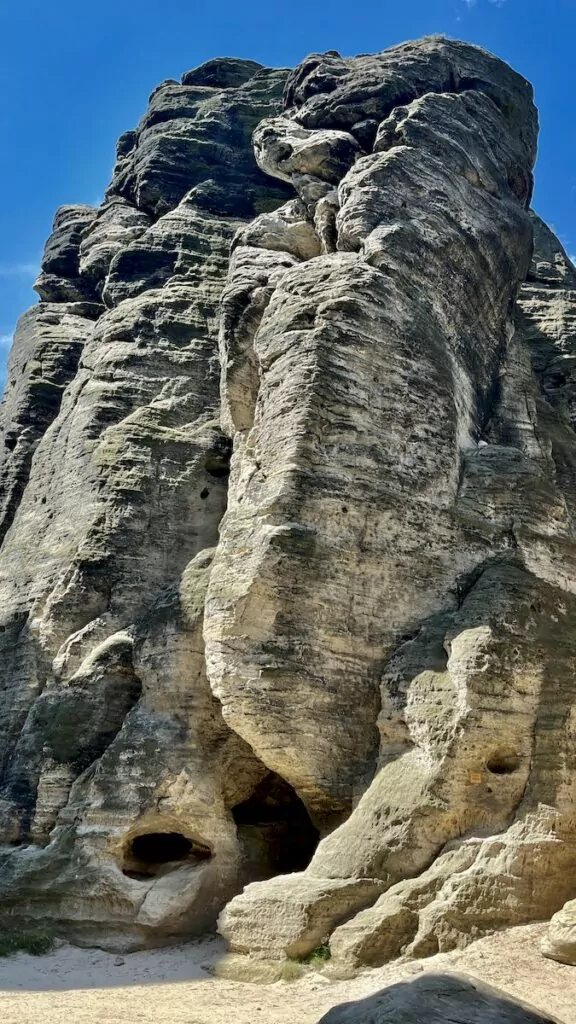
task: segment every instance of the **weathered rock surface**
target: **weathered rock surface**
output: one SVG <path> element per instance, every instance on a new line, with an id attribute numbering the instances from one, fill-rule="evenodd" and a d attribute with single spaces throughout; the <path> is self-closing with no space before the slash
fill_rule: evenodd
<path id="1" fill-rule="evenodd" d="M 90 229 L 96 218 L 96 209 L 86 206 L 62 206 L 57 212 L 53 226 L 53 232 L 46 244 L 41 266 L 41 272 L 34 286 L 42 300 L 48 302 L 72 302 L 97 299 L 95 293 L 89 282 L 81 278 L 79 274 L 80 246 L 85 231 Z"/>
<path id="2" fill-rule="evenodd" d="M 274 208 L 287 192 L 259 172 L 249 146 L 250 133 L 262 116 L 277 112 L 285 74 L 242 61 L 221 62 L 185 76 L 191 84 L 156 92 L 143 123 L 100 211 L 67 207 L 58 214 L 38 287 L 43 302 L 22 319 L 12 355 L 10 381 L 2 408 L 5 445 L 2 490 L 5 535 L 0 557 L 2 605 L 0 808 L 2 913 L 10 920 L 49 919 L 79 940 L 126 947 L 211 927 L 220 908 L 245 882 L 283 870 L 285 857 L 274 837 L 277 805 L 280 833 L 291 815 L 316 835 L 301 802 L 226 726 L 205 678 L 201 618 L 211 556 L 226 499 L 230 441 L 219 428 L 218 307 L 232 236 L 254 212 Z M 234 820 L 231 807 L 250 818 L 249 801 L 257 789 L 272 804 L 265 827 Z M 211 212 L 205 199 L 210 189 L 227 193 L 226 208 Z M 156 197 L 150 208 L 138 206 L 143 188 Z M 170 136 L 174 124 L 187 142 L 180 147 Z M 230 168 L 241 201 L 235 202 L 229 188 Z M 220 163 L 202 158 L 220 146 Z"/>
<path id="3" fill-rule="evenodd" d="M 558 912 L 552 917 L 547 933 L 541 944 L 541 949 L 545 956 L 569 965 L 576 965 L 576 900 L 571 900 Z"/>
<path id="4" fill-rule="evenodd" d="M 346 969 L 406 953 L 449 949 L 492 927 L 548 916 L 573 892 L 576 869 L 571 679 L 576 659 L 569 622 L 576 612 L 573 520 L 537 410 L 545 383 L 536 364 L 528 324 L 566 315 L 562 296 L 551 309 L 550 281 L 565 293 L 572 287 L 571 268 L 537 221 L 538 254 L 531 268 L 532 228 L 527 212 L 536 123 L 527 85 L 486 56 L 461 45 L 430 42 L 348 62 L 334 56 L 311 58 L 288 81 L 294 109 L 257 129 L 254 146 L 261 166 L 292 182 L 309 215 L 324 226 L 324 254 L 283 272 L 260 318 L 236 310 L 235 275 L 245 278 L 250 256 L 232 262 L 223 304 L 224 397 L 236 428 L 228 502 L 208 591 L 205 628 L 209 677 L 227 722 L 302 795 L 315 821 L 328 833 L 341 814 L 348 820 L 322 840 L 305 875 L 251 886 L 225 909 L 219 925 L 234 950 L 283 955 L 319 944 L 312 913 L 293 915 L 314 884 L 333 895 L 326 935 L 344 916 L 331 941 L 332 956 Z M 337 895 L 346 878 L 389 890 L 359 915 Z M 342 135 L 368 115 L 377 121 L 368 153 L 355 160 Z M 236 398 L 241 373 L 251 380 L 252 419 Z M 515 298 L 527 273 L 518 331 L 514 321 Z M 281 891 L 286 909 L 266 912 Z M 560 420 L 564 389 L 549 417 Z M 277 275 L 278 247 L 275 243 L 269 264 Z M 534 879 L 546 863 L 545 876 L 534 895 Z M 261 276 L 262 251 L 251 256 Z M 531 288 L 541 305 L 529 308 Z"/>
<path id="5" fill-rule="evenodd" d="M 486 555 L 481 539 L 465 536 L 454 519 L 464 453 L 480 435 L 506 341 L 508 307 L 529 265 L 531 230 L 524 208 L 535 142 L 530 132 L 530 100 L 522 80 L 506 118 L 483 91 L 435 94 L 434 57 L 440 53 L 445 73 L 451 61 L 460 80 L 460 62 L 470 60 L 466 46 L 429 43 L 432 81 L 413 85 L 416 92 L 427 93 L 394 115 L 384 90 L 378 114 L 380 123 L 375 152 L 354 161 L 358 149 L 352 137 L 333 129 L 335 94 L 314 84 L 320 72 L 313 61 L 308 93 L 300 69 L 296 95 L 303 103 L 285 117 L 262 124 L 255 133 L 255 151 L 262 167 L 293 183 L 312 215 L 312 197 L 338 185 L 334 251 L 297 265 L 281 275 L 258 325 L 252 311 L 237 310 L 234 262 L 224 299 L 224 319 L 237 318 L 239 332 L 245 332 L 245 320 L 251 316 L 254 331 L 245 362 L 260 366 L 251 422 L 236 432 L 228 506 L 208 593 L 205 635 L 210 680 L 227 719 L 259 755 L 303 794 L 313 813 L 329 820 L 348 811 L 376 766 L 379 672 L 401 637 L 442 608 L 459 575 L 470 572 Z M 422 51 L 410 47 L 358 60 L 364 75 L 385 82 L 390 66 L 399 66 L 409 85 L 421 69 Z M 364 89 L 353 75 L 354 62 L 340 60 L 343 84 L 335 92 L 346 111 L 347 89 L 359 107 Z M 239 370 L 235 357 L 224 381 L 232 418 Z M 478 62 L 496 90 L 501 68 L 486 56 L 478 54 Z M 223 337 L 222 365 L 229 366 L 231 345 L 238 344 L 234 323 Z M 262 252 L 251 254 L 256 280 L 262 277 Z M 348 128 L 353 114 L 337 115 Z M 333 73 L 337 58 L 326 58 Z M 225 303 L 231 288 L 233 309 Z M 246 277 L 247 253 L 240 271 Z"/>
<path id="6" fill-rule="evenodd" d="M 65 388 L 75 376 L 84 344 L 93 328 L 93 318 L 98 316 L 101 307 L 78 303 L 42 303 L 25 313 L 18 324 L 9 360 L 6 386 L 0 410 L 0 426 L 3 442 L 0 451 L 1 492 L 0 539 L 4 537 L 11 524 L 27 483 L 33 454 L 44 433 L 58 414 Z"/>
<path id="7" fill-rule="evenodd" d="M 458 974 L 442 975 L 428 974 L 411 982 L 398 983 L 383 991 L 360 1001 L 343 1005 L 330 1010 L 322 1019 L 320 1024 L 443 1024 L 448 1020 L 457 1024 L 553 1024 L 554 1019 L 527 1005 L 512 999 L 502 992 L 473 978 Z"/>
<path id="8" fill-rule="evenodd" d="M 148 109 L 136 131 L 124 134 L 119 141 L 117 163 L 107 197 L 121 196 L 141 210 L 155 218 L 172 210 L 192 188 L 197 206 L 218 216 L 249 218 L 273 208 L 289 195 L 286 190 L 266 177 L 254 162 L 250 136 L 260 120 L 279 110 L 286 77 L 286 71 L 268 68 L 251 61 L 233 60 L 234 73 L 228 60 L 213 60 L 183 75 L 180 83 L 169 80 L 158 86 L 151 95 Z"/>
<path id="9" fill-rule="evenodd" d="M 469 44 L 435 38 L 356 58 L 314 54 L 288 75 L 244 60 L 217 59 L 157 88 L 139 127 L 121 138 L 112 182 L 100 210 L 66 206 L 57 216 L 37 286 L 42 302 L 22 319 L 0 418 L 6 443 L 1 488 L 0 921 L 46 920 L 76 941 L 124 949 L 199 933 L 217 919 L 233 951 L 270 959 L 305 955 L 328 940 L 339 971 L 457 947 L 494 928 L 548 918 L 576 895 L 576 401 L 576 272 L 553 234 L 529 209 L 538 125 L 530 85 L 498 59 Z"/>

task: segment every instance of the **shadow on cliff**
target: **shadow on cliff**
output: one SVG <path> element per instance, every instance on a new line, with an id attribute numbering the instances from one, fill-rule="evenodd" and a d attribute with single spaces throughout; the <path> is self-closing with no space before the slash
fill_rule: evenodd
<path id="1" fill-rule="evenodd" d="M 361 1000 L 336 1006 L 320 1019 L 319 1024 L 447 1024 L 546 1024 L 561 1024 L 557 1020 L 526 1004 L 517 1001 L 474 978 L 456 974 L 426 974 L 412 981 L 397 983 Z"/>

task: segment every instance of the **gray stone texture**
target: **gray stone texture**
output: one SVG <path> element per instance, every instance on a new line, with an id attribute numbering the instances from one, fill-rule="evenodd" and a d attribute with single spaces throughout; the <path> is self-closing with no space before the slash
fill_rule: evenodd
<path id="1" fill-rule="evenodd" d="M 339 972 L 461 946 L 491 929 L 551 917 L 576 895 L 576 496 L 575 375 L 576 271 L 552 232 L 529 210 L 538 122 L 530 85 L 500 60 L 469 44 L 434 37 L 362 57 L 314 54 L 289 74 L 243 60 L 217 59 L 155 89 L 139 127 L 121 137 L 113 179 L 100 210 L 65 206 L 57 215 L 37 286 L 41 301 L 19 324 L 0 421 L 5 444 L 0 492 L 0 647 L 0 921 L 5 925 L 41 920 L 75 941 L 123 950 L 197 934 L 218 923 L 234 952 L 265 958 L 304 956 L 327 941 Z M 552 923 L 547 954 L 567 958 L 570 904 Z"/>
<path id="2" fill-rule="evenodd" d="M 120 147 L 119 165 L 102 208 L 66 207 L 58 212 L 37 286 L 42 302 L 22 318 L 15 340 L 1 413 L 4 443 L 1 501 L 3 545 L 0 554 L 2 607 L 0 709 L 0 808 L 2 913 L 6 922 L 49 921 L 77 940 L 128 948 L 211 927 L 222 904 L 247 881 L 273 873 L 267 844 L 240 837 L 230 810 L 272 774 L 225 725 L 204 673 L 201 611 L 210 562 L 226 500 L 230 442 L 219 426 L 218 306 L 232 237 L 257 212 L 274 209 L 291 194 L 259 171 L 250 147 L 250 132 L 263 117 L 278 112 L 285 73 L 248 62 L 221 60 L 186 74 L 182 85 L 156 89 L 142 124 Z M 134 857 L 131 844 L 139 834 L 182 835 L 189 848 L 174 861 L 161 850 L 149 864 Z"/>
<path id="3" fill-rule="evenodd" d="M 479 981 L 475 978 L 460 974 L 427 974 L 410 982 L 398 983 L 362 1000 L 335 1007 L 322 1017 L 320 1024 L 443 1024 L 447 1020 L 457 1024 L 554 1024 L 555 1019 L 524 1003 L 512 998 L 503 992 Z"/>

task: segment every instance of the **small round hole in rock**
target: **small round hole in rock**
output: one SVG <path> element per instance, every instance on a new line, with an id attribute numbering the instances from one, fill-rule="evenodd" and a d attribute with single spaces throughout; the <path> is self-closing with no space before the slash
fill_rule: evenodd
<path id="1" fill-rule="evenodd" d="M 204 500 L 208 497 L 210 492 L 208 488 L 204 488 L 201 492 L 199 497 L 203 500 Z"/>
<path id="2" fill-rule="evenodd" d="M 487 762 L 486 767 L 489 772 L 496 775 L 505 775 L 512 774 L 520 767 L 520 760 L 516 754 L 494 754 Z"/>

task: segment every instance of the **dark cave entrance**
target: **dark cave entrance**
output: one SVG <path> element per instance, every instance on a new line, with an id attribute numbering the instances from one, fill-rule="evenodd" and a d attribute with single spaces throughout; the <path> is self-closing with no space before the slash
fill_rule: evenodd
<path id="1" fill-rule="evenodd" d="M 190 864 L 210 858 L 211 852 L 209 848 L 177 832 L 151 832 L 141 834 L 133 838 L 129 845 L 124 858 L 123 873 L 137 879 L 153 877 L 184 864 Z"/>
<path id="2" fill-rule="evenodd" d="M 274 772 L 270 772 L 262 780 L 249 798 L 233 808 L 232 813 L 237 826 L 238 837 L 243 850 L 245 864 L 252 875 L 262 879 L 303 870 L 307 867 L 314 853 L 319 840 L 319 833 L 312 823 L 305 807 L 293 788 Z"/>
<path id="3" fill-rule="evenodd" d="M 504 752 L 498 751 L 491 756 L 486 763 L 486 767 L 491 774 L 500 775 L 509 775 L 515 773 L 520 766 L 521 762 L 517 754 L 508 752 Z"/>

